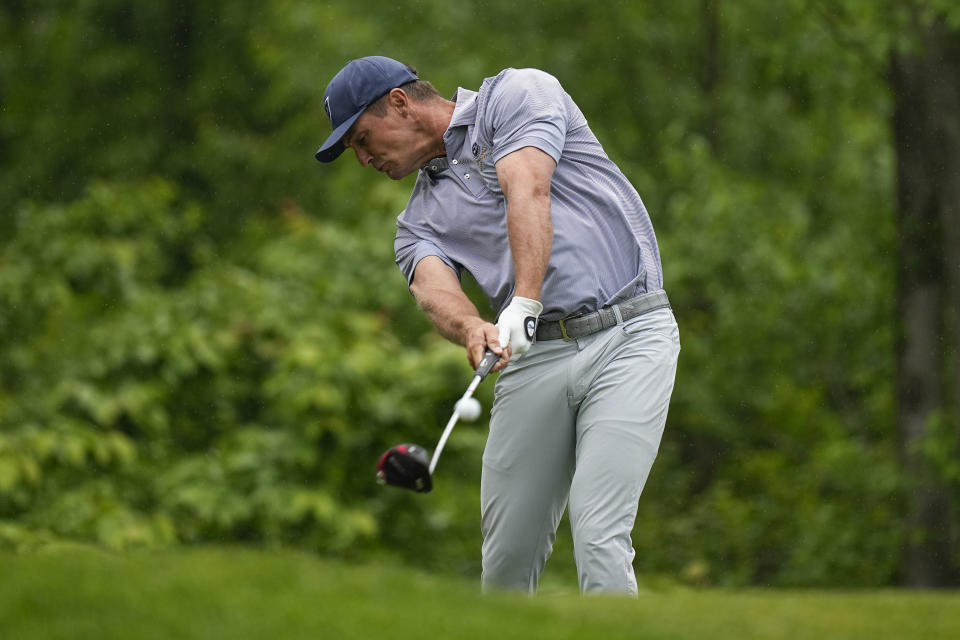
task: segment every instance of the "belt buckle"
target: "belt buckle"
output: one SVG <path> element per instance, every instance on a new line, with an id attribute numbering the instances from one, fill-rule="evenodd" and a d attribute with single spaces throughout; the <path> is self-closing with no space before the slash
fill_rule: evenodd
<path id="1" fill-rule="evenodd" d="M 563 340 L 566 341 L 571 341 L 575 339 L 575 338 L 569 336 L 566 329 L 565 322 L 579 317 L 583 315 L 582 312 L 559 320 L 558 323 L 560 327 Z"/>

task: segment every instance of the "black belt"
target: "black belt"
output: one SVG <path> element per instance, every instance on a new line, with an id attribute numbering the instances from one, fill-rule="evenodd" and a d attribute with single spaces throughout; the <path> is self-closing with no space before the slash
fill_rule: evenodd
<path id="1" fill-rule="evenodd" d="M 670 304 L 665 291 L 661 290 L 641 295 L 619 304 L 606 307 L 594 312 L 573 316 L 557 321 L 539 321 L 536 336 L 537 340 L 551 340 L 558 339 L 571 340 L 598 332 L 624 321 L 657 309 L 669 308 Z"/>

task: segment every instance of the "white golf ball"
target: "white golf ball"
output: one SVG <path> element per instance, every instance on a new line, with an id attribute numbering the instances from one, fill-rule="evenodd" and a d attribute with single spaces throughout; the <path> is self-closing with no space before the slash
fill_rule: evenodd
<path id="1" fill-rule="evenodd" d="M 467 398 L 461 398 L 456 405 L 456 411 L 461 419 L 465 421 L 474 421 L 481 415 L 481 405 L 479 401 L 472 397 Z"/>

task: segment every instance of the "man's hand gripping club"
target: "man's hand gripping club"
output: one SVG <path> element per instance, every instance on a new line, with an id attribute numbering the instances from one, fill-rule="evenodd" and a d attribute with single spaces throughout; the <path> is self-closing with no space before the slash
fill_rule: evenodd
<path id="1" fill-rule="evenodd" d="M 515 296 L 500 315 L 496 326 L 498 330 L 498 339 L 501 346 L 509 346 L 514 355 L 520 355 L 529 350 L 535 340 L 536 330 L 538 319 L 543 307 L 539 301 L 523 297 Z"/>
<path id="2" fill-rule="evenodd" d="M 496 326 L 477 317 L 469 324 L 463 341 L 467 349 L 468 359 L 475 369 L 480 362 L 486 350 L 490 349 L 502 357 L 493 370 L 497 371 L 503 369 L 513 356 L 517 356 L 529 350 L 535 340 L 536 328 L 539 316 L 543 308 L 539 301 L 515 295 L 500 315 Z"/>

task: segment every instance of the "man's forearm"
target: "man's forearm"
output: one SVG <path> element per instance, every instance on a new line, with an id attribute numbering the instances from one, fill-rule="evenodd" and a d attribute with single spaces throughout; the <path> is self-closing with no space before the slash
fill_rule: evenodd
<path id="1" fill-rule="evenodd" d="M 440 334 L 450 341 L 463 346 L 467 346 L 467 336 L 471 328 L 477 324 L 484 322 L 475 306 L 461 291 L 455 291 L 425 287 L 418 287 L 414 285 L 411 290 L 419 306 Z"/>
<path id="2" fill-rule="evenodd" d="M 549 193 L 543 194 L 530 194 L 525 197 L 516 197 L 509 201 L 507 215 L 508 231 L 515 272 L 515 288 L 514 295 L 535 300 L 540 300 L 542 286 L 551 252 L 553 235 Z"/>
<path id="3" fill-rule="evenodd" d="M 418 304 L 441 335 L 453 342 L 465 346 L 470 364 L 476 368 L 488 347 L 502 356 L 501 361 L 493 368 L 498 371 L 509 361 L 509 349 L 502 349 L 497 340 L 497 330 L 494 325 L 482 319 L 477 309 L 462 290 L 455 271 L 436 256 L 427 256 L 417 265 L 410 288 Z"/>
<path id="4" fill-rule="evenodd" d="M 552 175 L 555 167 L 554 159 L 536 147 L 524 147 L 505 156 L 496 165 L 498 179 L 507 201 L 507 226 L 515 273 L 515 296 L 539 301 L 544 278 L 552 249 L 553 231 L 550 207 L 550 192 Z"/>

